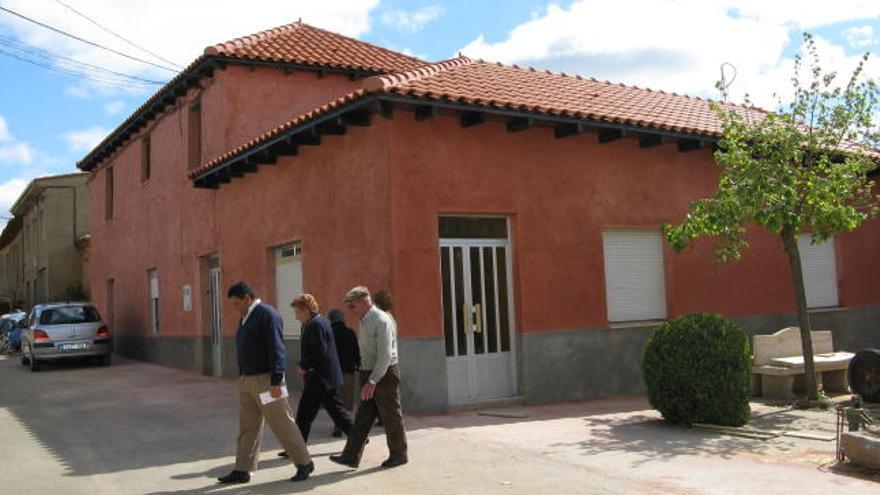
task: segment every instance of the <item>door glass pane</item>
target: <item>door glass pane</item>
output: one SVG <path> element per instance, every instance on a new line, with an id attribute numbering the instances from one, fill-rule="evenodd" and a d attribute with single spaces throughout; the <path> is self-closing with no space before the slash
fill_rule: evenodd
<path id="1" fill-rule="evenodd" d="M 442 239 L 507 239 L 507 218 L 450 217 L 441 217 L 439 220 L 439 237 Z"/>
<path id="2" fill-rule="evenodd" d="M 484 333 L 486 333 L 489 354 L 498 352 L 498 334 L 496 312 L 495 276 L 494 271 L 494 254 L 493 249 L 486 246 L 483 250 L 484 276 L 485 284 L 485 312 L 486 318 L 484 328 Z"/>
<path id="3" fill-rule="evenodd" d="M 476 330 L 480 329 L 482 325 L 482 308 L 483 304 L 482 289 L 482 272 L 480 264 L 480 248 L 476 247 L 469 248 L 472 298 L 472 308 L 474 312 L 472 318 L 475 323 L 474 342 L 474 352 L 479 355 L 485 353 L 485 332 L 476 333 Z"/>
<path id="4" fill-rule="evenodd" d="M 457 325 L 458 351 L 458 355 L 467 355 L 467 342 L 465 334 L 465 322 L 462 308 L 465 304 L 463 288 L 464 284 L 463 249 L 455 246 L 453 249 L 453 268 L 455 293 L 454 298 L 455 303 L 454 312 Z"/>
<path id="5" fill-rule="evenodd" d="M 451 274 L 449 258 L 449 247 L 441 247 L 440 251 L 441 261 L 442 299 L 443 322 L 446 345 L 446 356 L 455 356 L 455 340 L 453 319 L 454 311 L 452 303 L 452 299 Z"/>
<path id="6" fill-rule="evenodd" d="M 510 324 L 509 319 L 508 296 L 506 249 L 502 247 L 496 248 L 498 271 L 498 288 L 499 320 L 501 347 L 501 352 L 506 352 L 510 351 Z"/>

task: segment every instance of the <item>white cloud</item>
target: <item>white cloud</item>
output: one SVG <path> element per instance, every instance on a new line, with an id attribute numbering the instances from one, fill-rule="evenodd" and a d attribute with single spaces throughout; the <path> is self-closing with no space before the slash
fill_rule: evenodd
<path id="1" fill-rule="evenodd" d="M 35 150 L 28 143 L 17 142 L 9 145 L 0 146 L 0 164 L 21 164 L 26 165 L 32 163 L 36 154 Z"/>
<path id="2" fill-rule="evenodd" d="M 0 142 L 9 142 L 13 140 L 12 136 L 8 130 L 8 126 L 4 117 L 0 115 Z"/>
<path id="3" fill-rule="evenodd" d="M 735 65 L 738 75 L 731 88 L 731 99 L 740 101 L 747 92 L 758 105 L 773 108 L 775 104 L 774 92 L 788 94 L 793 61 L 782 55 L 791 42 L 800 43 L 793 31 L 838 22 L 880 17 L 880 1 L 842 0 L 836 2 L 741 0 L 630 0 L 626 2 L 607 2 L 600 0 L 579 0 L 566 7 L 551 4 L 544 13 L 514 28 L 504 40 L 491 44 L 481 35 L 461 50 L 465 55 L 496 61 L 529 65 L 663 90 L 715 98 L 714 82 L 719 79 L 721 63 L 727 62 Z M 816 39 L 825 68 L 844 74 L 852 72 L 858 57 L 847 57 L 843 49 L 824 40 Z M 870 76 L 880 74 L 877 62 L 873 60 L 866 71 Z"/>
<path id="4" fill-rule="evenodd" d="M 864 26 L 860 27 L 852 27 L 844 30 L 843 35 L 849 45 L 854 48 L 863 48 L 878 43 L 878 39 L 874 37 L 874 30 L 872 26 Z"/>
<path id="5" fill-rule="evenodd" d="M 126 104 L 123 100 L 115 100 L 105 104 L 104 107 L 105 113 L 111 116 L 119 115 L 125 108 Z"/>
<path id="6" fill-rule="evenodd" d="M 381 17 L 382 23 L 405 33 L 414 34 L 424 29 L 426 25 L 440 17 L 445 10 L 439 6 L 428 6 L 415 11 L 393 10 L 384 12 Z"/>
<path id="7" fill-rule="evenodd" d="M 370 28 L 370 13 L 378 7 L 380 0 L 345 0 L 317 2 L 306 0 L 251 0 L 244 3 L 237 0 L 154 0 L 150 2 L 119 2 L 115 0 L 92 0 L 77 3 L 74 7 L 136 43 L 183 67 L 202 54 L 204 47 L 301 19 L 307 23 L 351 36 L 360 36 Z M 101 66 L 120 72 L 150 79 L 169 80 L 173 73 L 113 54 L 62 36 L 10 15 L 1 15 L 0 29 L 28 44 L 84 62 Z M 4 0 L 4 7 L 99 44 L 164 65 L 168 64 L 142 52 L 96 27 L 55 2 L 35 2 L 31 0 Z M 88 94 L 75 86 L 67 91 L 82 98 Z"/>
<path id="8" fill-rule="evenodd" d="M 9 130 L 8 124 L 4 117 L 0 115 L 0 164 L 5 165 L 30 165 L 35 159 L 36 151 L 27 143 L 16 140 Z"/>
<path id="9" fill-rule="evenodd" d="M 0 184 L 0 210 L 3 216 L 7 217 L 11 216 L 9 210 L 29 183 L 31 179 L 19 178 L 15 178 L 9 180 L 4 183 Z M 4 218 L 1 225 L 5 225 L 6 221 Z"/>
<path id="10" fill-rule="evenodd" d="M 75 153 L 84 153 L 91 150 L 103 139 L 109 134 L 110 130 L 99 126 L 94 126 L 87 129 L 69 132 L 63 135 L 64 140 L 68 143 L 70 152 Z"/>

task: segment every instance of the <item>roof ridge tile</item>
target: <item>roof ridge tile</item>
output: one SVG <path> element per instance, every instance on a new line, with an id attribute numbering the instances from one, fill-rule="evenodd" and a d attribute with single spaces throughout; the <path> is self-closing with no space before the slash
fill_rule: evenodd
<path id="1" fill-rule="evenodd" d="M 388 91 L 400 86 L 416 81 L 431 77 L 443 72 L 475 63 L 473 60 L 465 56 L 459 56 L 454 58 L 431 64 L 424 65 L 405 72 L 399 72 L 385 75 L 373 76 L 366 79 L 363 85 L 364 89 L 370 92 L 375 92 Z"/>

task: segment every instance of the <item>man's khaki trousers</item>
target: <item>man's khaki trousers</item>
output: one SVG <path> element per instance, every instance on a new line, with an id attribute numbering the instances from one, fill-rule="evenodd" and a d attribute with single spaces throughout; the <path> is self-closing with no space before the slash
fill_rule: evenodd
<path id="1" fill-rule="evenodd" d="M 239 434 L 237 443 L 236 470 L 253 472 L 257 469 L 264 422 L 268 422 L 271 429 L 290 458 L 297 466 L 309 464 L 311 459 L 300 432 L 294 421 L 287 399 L 278 399 L 263 406 L 259 398 L 259 394 L 270 390 L 270 374 L 240 376 L 239 383 L 240 410 L 239 415 Z"/>

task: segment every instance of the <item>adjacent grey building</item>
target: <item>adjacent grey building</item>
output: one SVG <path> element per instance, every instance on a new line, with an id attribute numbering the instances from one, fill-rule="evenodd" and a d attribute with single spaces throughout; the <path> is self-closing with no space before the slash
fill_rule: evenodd
<path id="1" fill-rule="evenodd" d="M 0 303 L 25 309 L 44 302 L 68 300 L 87 300 L 90 296 L 89 276 L 85 276 L 84 267 L 88 260 L 89 204 L 88 173 L 70 174 L 37 178 L 32 181 L 10 209 L 14 217 L 7 225 L 0 240 Z"/>

